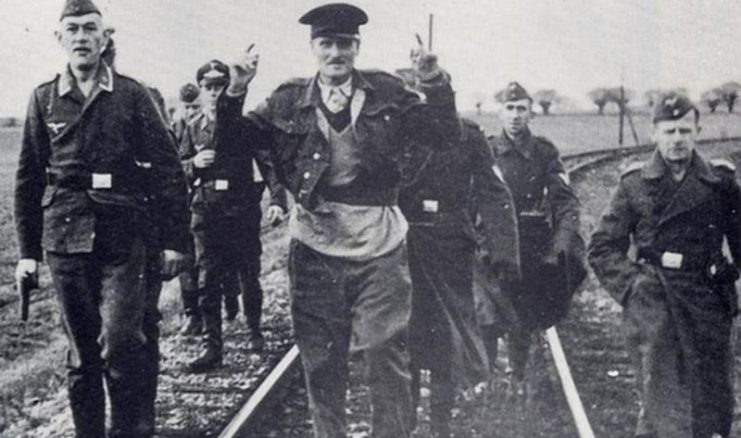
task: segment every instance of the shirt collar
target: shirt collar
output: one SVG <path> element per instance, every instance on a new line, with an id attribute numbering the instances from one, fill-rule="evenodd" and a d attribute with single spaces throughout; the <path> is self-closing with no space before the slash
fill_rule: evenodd
<path id="1" fill-rule="evenodd" d="M 352 75 L 342 84 L 338 86 L 332 86 L 324 84 L 318 78 L 316 82 L 319 88 L 322 100 L 325 104 L 329 101 L 330 93 L 335 89 L 339 89 L 345 96 L 349 98 L 352 94 Z"/>
<path id="2" fill-rule="evenodd" d="M 522 134 L 522 135 L 516 139 L 511 138 L 504 129 L 501 136 L 504 140 L 501 144 L 500 152 L 505 152 L 511 150 L 515 150 L 527 159 L 531 158 L 532 154 L 530 142 L 532 135 L 528 127 Z"/>
<path id="3" fill-rule="evenodd" d="M 321 91 L 321 87 L 327 87 L 319 82 L 319 74 L 316 74 L 306 85 L 304 92 L 297 105 L 301 108 L 312 106 L 319 107 L 320 101 L 325 101 Z M 366 93 L 374 91 L 374 87 L 359 70 L 354 70 L 352 76 L 349 81 L 341 85 L 341 87 L 347 86 L 349 84 L 350 87 L 348 96 L 352 95 L 352 87 L 363 89 Z"/>
<path id="4" fill-rule="evenodd" d="M 692 171 L 700 178 L 711 183 L 715 183 L 720 180 L 712 171 L 709 165 L 697 151 L 693 151 L 690 164 L 688 168 L 688 174 Z M 642 169 L 642 176 L 646 179 L 656 179 L 660 178 L 666 173 L 668 169 L 657 148 L 652 154 L 645 164 Z"/>
<path id="5" fill-rule="evenodd" d="M 104 91 L 109 92 L 113 92 L 113 74 L 112 69 L 104 62 L 102 60 L 95 78 L 95 83 L 97 87 Z M 58 92 L 61 97 L 72 91 L 76 82 L 76 80 L 70 70 L 69 65 L 67 66 L 60 75 L 60 78 L 58 82 Z"/>

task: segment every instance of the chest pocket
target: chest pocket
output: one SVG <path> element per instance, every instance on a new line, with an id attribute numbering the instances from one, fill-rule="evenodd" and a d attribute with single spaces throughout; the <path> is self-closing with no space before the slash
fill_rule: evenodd
<path id="1" fill-rule="evenodd" d="M 309 121 L 301 118 L 295 120 L 278 118 L 273 120 L 274 131 L 273 133 L 275 141 L 279 149 L 277 156 L 283 164 L 294 161 L 298 156 L 302 144 L 306 141 L 310 131 L 310 125 Z"/>
<path id="2" fill-rule="evenodd" d="M 390 153 L 397 149 L 398 136 L 401 125 L 401 115 L 399 107 L 394 104 L 385 104 L 376 107 L 372 107 L 361 113 L 356 124 L 358 136 L 361 142 L 368 143 L 373 145 L 373 150 L 383 153 Z"/>

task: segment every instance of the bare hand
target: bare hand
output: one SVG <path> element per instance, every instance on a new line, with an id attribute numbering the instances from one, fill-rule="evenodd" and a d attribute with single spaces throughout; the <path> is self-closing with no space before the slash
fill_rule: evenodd
<path id="1" fill-rule="evenodd" d="M 410 50 L 410 58 L 413 70 L 424 79 L 425 78 L 432 76 L 438 72 L 437 56 L 427 51 L 419 34 L 415 34 L 417 45 Z"/>
<path id="2" fill-rule="evenodd" d="M 255 45 L 254 43 L 249 45 L 249 46 L 237 63 L 230 65 L 230 83 L 228 93 L 234 95 L 245 93 L 250 82 L 253 80 L 257 73 L 257 69 L 259 61 L 259 53 L 253 50 Z"/>
<path id="3" fill-rule="evenodd" d="M 266 215 L 266 219 L 269 224 L 274 227 L 284 221 L 285 215 L 282 207 L 275 205 L 271 205 L 267 208 Z"/>
<path id="4" fill-rule="evenodd" d="M 166 280 L 172 279 L 181 271 L 184 257 L 184 255 L 178 251 L 170 250 L 165 249 L 162 254 L 162 258 L 161 277 Z"/>
<path id="5" fill-rule="evenodd" d="M 19 259 L 16 269 L 15 273 L 15 277 L 16 281 L 21 281 L 26 278 L 30 276 L 38 276 L 38 262 L 34 259 L 29 258 Z"/>
<path id="6" fill-rule="evenodd" d="M 197 168 L 205 168 L 209 167 L 214 164 L 216 154 L 214 150 L 208 149 L 204 149 L 206 150 L 202 150 L 195 155 L 193 159 L 193 165 Z"/>

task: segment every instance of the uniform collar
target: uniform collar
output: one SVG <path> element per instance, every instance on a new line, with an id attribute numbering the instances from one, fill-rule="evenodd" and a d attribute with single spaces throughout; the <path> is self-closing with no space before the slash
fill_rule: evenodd
<path id="1" fill-rule="evenodd" d="M 690 164 L 686 174 L 694 173 L 697 177 L 710 183 L 716 183 L 721 180 L 712 170 L 706 161 L 697 151 L 693 151 Z M 657 179 L 662 177 L 667 171 L 667 167 L 658 150 L 659 149 L 655 149 L 651 156 L 642 168 L 642 176 L 646 179 Z"/>
<path id="2" fill-rule="evenodd" d="M 310 106 L 319 107 L 321 102 L 325 100 L 323 87 L 327 88 L 326 92 L 328 97 L 329 91 L 332 87 L 327 86 L 320 83 L 318 74 L 317 73 L 308 84 L 302 97 L 298 104 L 300 108 Z M 373 86 L 364 76 L 360 71 L 354 70 L 351 78 L 345 83 L 340 86 L 341 89 L 349 97 L 352 93 L 353 88 L 362 89 L 366 91 L 373 90 Z"/>
<path id="3" fill-rule="evenodd" d="M 528 127 L 517 140 L 513 139 L 503 130 L 501 136 L 503 140 L 500 145 L 500 152 L 506 152 L 510 150 L 515 150 L 527 159 L 530 159 L 532 155 L 532 148 L 530 140 L 532 135 Z"/>
<path id="4" fill-rule="evenodd" d="M 95 78 L 95 85 L 102 90 L 108 92 L 113 92 L 113 73 L 111 68 L 102 60 Z M 61 97 L 72 91 L 76 83 L 76 80 L 70 70 L 69 65 L 67 66 L 60 75 L 60 78 L 58 82 L 58 92 Z"/>
<path id="5" fill-rule="evenodd" d="M 344 83 L 338 86 L 333 86 L 327 85 L 322 83 L 321 80 L 317 80 L 317 84 L 319 88 L 322 101 L 326 105 L 329 100 L 331 92 L 335 89 L 339 89 L 339 90 L 345 97 L 349 98 L 352 94 L 353 87 L 352 86 L 352 77 L 349 77 Z"/>

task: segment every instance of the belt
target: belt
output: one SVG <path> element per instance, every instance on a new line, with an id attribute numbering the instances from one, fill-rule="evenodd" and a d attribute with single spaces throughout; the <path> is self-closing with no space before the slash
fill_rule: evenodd
<path id="1" fill-rule="evenodd" d="M 676 252 L 666 251 L 656 251 L 648 249 L 640 249 L 637 254 L 638 263 L 644 263 L 668 269 L 680 271 L 693 272 L 708 272 L 713 270 L 713 262 L 723 260 L 722 254 L 718 254 L 714 256 L 705 255 L 701 256 L 696 255 L 692 256 Z"/>
<path id="2" fill-rule="evenodd" d="M 121 185 L 120 177 L 117 177 L 110 173 L 79 173 L 63 176 L 47 171 L 46 176 L 47 185 L 71 189 L 84 190 L 90 189 L 105 190 L 109 190 L 116 186 Z"/>

